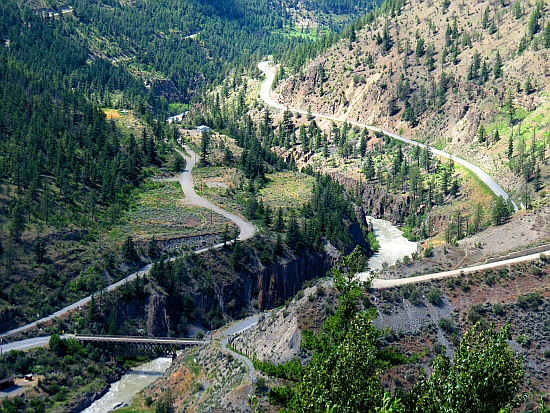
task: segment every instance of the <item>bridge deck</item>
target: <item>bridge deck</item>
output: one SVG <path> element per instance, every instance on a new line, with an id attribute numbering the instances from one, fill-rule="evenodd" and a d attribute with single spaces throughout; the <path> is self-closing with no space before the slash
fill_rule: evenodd
<path id="1" fill-rule="evenodd" d="M 73 335 L 65 337 L 70 337 L 85 345 L 90 345 L 103 351 L 107 351 L 114 356 L 119 356 L 126 355 L 131 356 L 146 355 L 175 357 L 177 351 L 183 350 L 192 347 L 210 343 L 204 340 L 188 339 L 182 339 L 166 337 L 157 338 L 151 337 L 110 336 Z"/>
<path id="2" fill-rule="evenodd" d="M 126 336 L 108 336 L 74 335 L 73 338 L 81 342 L 104 342 L 136 344 L 169 344 L 187 346 L 193 346 L 207 344 L 208 341 L 203 340 L 162 337 L 148 337 Z"/>

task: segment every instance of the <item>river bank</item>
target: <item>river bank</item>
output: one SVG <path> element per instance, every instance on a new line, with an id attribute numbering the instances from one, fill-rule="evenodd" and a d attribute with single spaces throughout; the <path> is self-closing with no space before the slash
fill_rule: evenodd
<path id="1" fill-rule="evenodd" d="M 172 358 L 159 358 L 140 365 L 127 372 L 120 380 L 112 384 L 109 390 L 102 397 L 95 401 L 88 407 L 80 412 L 82 413 L 104 413 L 110 411 L 117 405 L 121 406 L 126 404 L 130 404 L 137 393 L 142 390 L 164 374 L 172 362 Z"/>

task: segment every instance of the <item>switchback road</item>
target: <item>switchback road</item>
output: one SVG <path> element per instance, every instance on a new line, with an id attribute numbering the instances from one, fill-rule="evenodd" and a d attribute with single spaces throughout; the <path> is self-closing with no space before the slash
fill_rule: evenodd
<path id="1" fill-rule="evenodd" d="M 184 147 L 189 156 L 181 152 L 180 153 L 187 160 L 187 166 L 180 178 L 180 184 L 189 204 L 191 204 L 209 209 L 221 215 L 234 222 L 240 228 L 240 234 L 237 239 L 241 241 L 251 238 L 256 234 L 256 228 L 252 225 L 240 217 L 225 210 L 217 206 L 196 194 L 193 187 L 192 169 L 195 165 L 196 154 L 189 147 Z M 1 334 L 4 338 L 14 334 L 26 331 L 46 322 L 50 321 L 78 308 L 83 306 L 91 300 L 91 296 L 88 296 L 52 314 L 33 322 Z M 148 274 L 153 265 L 148 264 L 136 272 L 121 280 L 106 287 L 106 291 L 112 291 L 123 285 L 135 279 L 138 275 L 141 276 Z M 194 253 L 202 253 L 213 248 L 221 248 L 224 244 L 220 243 L 211 247 L 197 250 Z"/>

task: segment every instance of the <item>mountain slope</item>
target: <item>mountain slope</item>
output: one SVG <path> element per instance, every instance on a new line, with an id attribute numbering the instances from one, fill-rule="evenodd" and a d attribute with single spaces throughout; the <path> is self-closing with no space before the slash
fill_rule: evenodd
<path id="1" fill-rule="evenodd" d="M 545 24 L 548 7 L 542 2 L 451 2 L 446 8 L 442 2 L 414 1 L 407 2 L 396 1 L 384 12 L 373 12 L 348 31 L 348 36 L 279 86 L 280 100 L 286 105 L 316 112 L 339 115 L 351 120 L 374 124 L 428 142 L 474 162 L 496 177 L 505 186 L 514 189 L 518 198 L 526 180 L 532 183 L 537 166 L 541 167 L 543 176 L 548 173 L 539 161 L 545 159 L 549 103 L 547 103 L 549 66 L 550 26 Z M 530 160 L 526 154 L 531 144 L 533 131 L 535 126 L 536 149 Z M 512 162 L 508 158 L 509 138 L 513 134 Z M 524 176 L 517 179 L 512 173 Z M 501 168 L 506 163 L 511 168 Z"/>

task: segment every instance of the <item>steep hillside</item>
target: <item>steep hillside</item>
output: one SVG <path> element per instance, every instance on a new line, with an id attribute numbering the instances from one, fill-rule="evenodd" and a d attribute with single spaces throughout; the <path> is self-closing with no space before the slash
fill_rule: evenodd
<path id="1" fill-rule="evenodd" d="M 533 264 L 485 272 L 463 277 L 382 290 L 370 290 L 363 295 L 363 303 L 375 307 L 377 315 L 374 325 L 384 330 L 379 346 L 397 349 L 412 359 L 389 370 L 383 380 L 384 387 L 392 392 L 409 391 L 422 369 L 430 369 L 433 358 L 442 353 L 452 356 L 457 349 L 462 334 L 472 325 L 481 320 L 483 328 L 511 324 L 510 346 L 524 357 L 525 380 L 522 387 L 528 396 L 522 411 L 535 411 L 534 406 L 541 397 L 547 397 L 549 390 L 547 373 L 550 348 L 549 317 L 548 313 L 549 295 L 547 286 L 548 264 L 542 261 Z M 320 284 L 315 287 L 305 289 L 283 308 L 273 311 L 255 326 L 238 336 L 232 344 L 239 352 L 278 364 L 296 358 L 307 361 L 308 355 L 299 345 L 304 330 L 318 330 L 322 319 L 334 311 L 334 289 L 326 284 Z M 267 388 L 271 388 L 278 383 L 270 382 Z"/>
<path id="2" fill-rule="evenodd" d="M 431 144 L 474 162 L 496 177 L 504 187 L 512 189 L 517 199 L 530 201 L 532 193 L 541 190 L 549 169 L 541 162 L 547 158 L 548 116 L 548 93 L 550 25 L 545 22 L 549 7 L 543 2 L 476 1 L 450 2 L 412 0 L 389 2 L 385 12 L 373 12 L 349 29 L 345 38 L 278 86 L 281 103 L 315 112 L 333 114 L 352 120 L 378 125 Z"/>

